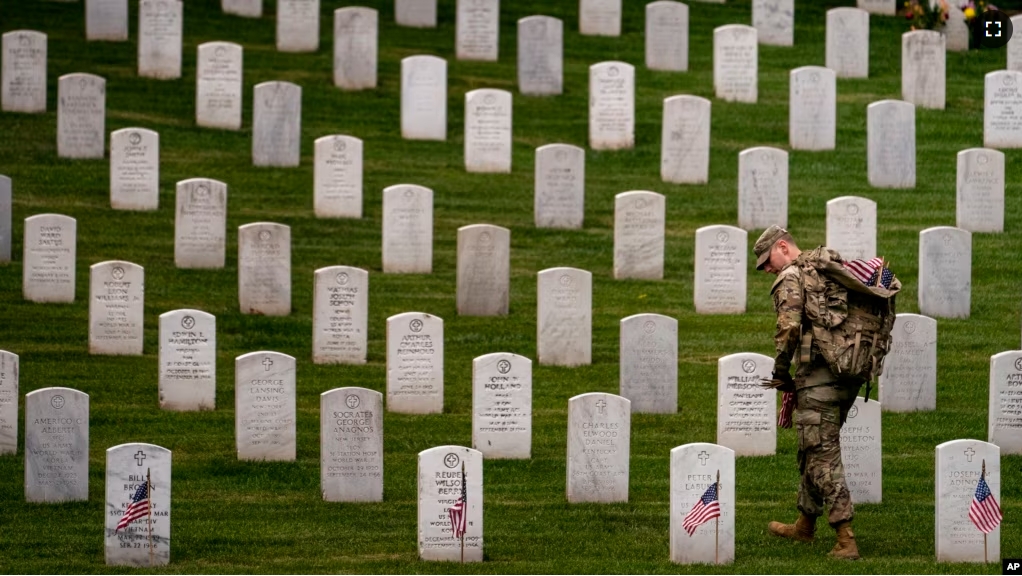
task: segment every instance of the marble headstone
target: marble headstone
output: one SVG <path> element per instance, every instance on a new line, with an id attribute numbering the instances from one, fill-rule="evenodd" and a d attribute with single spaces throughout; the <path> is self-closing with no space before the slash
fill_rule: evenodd
<path id="1" fill-rule="evenodd" d="M 884 100 L 869 104 L 867 108 L 867 158 L 868 178 L 871 186 L 882 188 L 914 188 L 916 179 L 916 154 L 915 107 L 912 103 L 896 100 Z"/>
<path id="2" fill-rule="evenodd" d="M 998 445 L 1004 454 L 1022 454 L 1022 436 L 1019 432 L 1022 428 L 1022 351 L 1014 350 L 999 353 L 990 357 L 988 423 L 988 442 Z"/>
<path id="3" fill-rule="evenodd" d="M 85 0 L 85 13 L 86 39 L 90 41 L 98 40 L 111 41 L 127 41 L 129 33 L 128 19 L 129 15 L 128 0 Z"/>
<path id="4" fill-rule="evenodd" d="M 57 502 L 88 499 L 89 469 L 89 395 L 71 388 L 48 387 L 25 394 L 25 453 L 24 476 L 25 498 L 27 502 Z"/>
<path id="5" fill-rule="evenodd" d="M 221 5 L 222 11 L 226 14 L 230 14 L 244 17 L 255 18 L 260 18 L 262 15 L 262 10 L 263 0 L 221 0 Z"/>
<path id="6" fill-rule="evenodd" d="M 30 30 L 15 30 L 2 35 L 2 94 L 2 110 L 9 112 L 25 112 L 34 113 L 47 112 L 47 34 Z"/>
<path id="7" fill-rule="evenodd" d="M 138 61 L 138 76 L 162 79 L 181 78 L 183 11 L 184 3 L 178 0 L 139 0 Z"/>
<path id="8" fill-rule="evenodd" d="M 319 218 L 339 217 L 348 218 L 361 218 L 363 213 L 363 142 L 359 138 L 343 135 L 330 135 L 315 139 L 314 154 L 314 213 Z"/>
<path id="9" fill-rule="evenodd" d="M 527 459 L 531 457 L 532 421 L 532 361 L 526 357 L 510 353 L 491 353 L 474 359 L 472 366 L 473 447 L 481 452 L 487 459 Z"/>
<path id="10" fill-rule="evenodd" d="M 826 66 L 835 72 L 837 78 L 867 78 L 869 74 L 869 58 L 870 32 L 869 12 L 860 8 L 840 7 L 828 10 L 826 16 Z"/>
<path id="11" fill-rule="evenodd" d="M 646 5 L 645 18 L 645 63 L 647 68 L 653 70 L 683 72 L 688 70 L 689 36 L 689 10 L 687 5 L 673 0 L 659 0 Z"/>
<path id="12" fill-rule="evenodd" d="M 790 46 L 794 45 L 794 14 L 795 0 L 752 0 L 752 22 L 758 33 L 758 42 L 765 45 Z"/>
<path id="13" fill-rule="evenodd" d="M 703 184 L 708 183 L 710 152 L 711 101 L 698 96 L 680 95 L 664 99 L 661 141 L 661 178 L 664 182 L 680 184 Z"/>
<path id="14" fill-rule="evenodd" d="M 579 31 L 581 35 L 621 36 L 622 5 L 624 0 L 579 0 Z"/>
<path id="15" fill-rule="evenodd" d="M 300 86 L 289 82 L 274 82 L 258 83 L 254 88 L 252 151 L 253 165 L 258 166 L 298 166 L 300 162 L 301 124 L 301 104 L 302 90 Z"/>
<path id="16" fill-rule="evenodd" d="M 497 61 L 499 48 L 500 12 L 500 0 L 456 0 L 456 36 L 455 43 L 457 60 Z"/>
<path id="17" fill-rule="evenodd" d="M 517 64 L 518 87 L 521 94 L 536 96 L 561 94 L 563 90 L 563 21 L 557 18 L 537 15 L 523 18 L 518 21 Z"/>
<path id="18" fill-rule="evenodd" d="M 581 148 L 568 144 L 549 144 L 537 148 L 535 152 L 534 197 L 534 220 L 536 228 L 555 228 L 578 229 L 582 228 L 584 216 L 585 176 L 585 151 Z"/>
<path id="19" fill-rule="evenodd" d="M 160 409 L 182 411 L 215 410 L 216 390 L 216 354 L 217 350 L 216 319 L 212 314 L 193 309 L 180 309 L 161 314 L 159 318 L 159 371 L 158 380 Z"/>
<path id="20" fill-rule="evenodd" d="M 457 446 L 438 446 L 418 453 L 418 502 L 417 513 L 419 558 L 426 561 L 469 562 L 482 562 L 484 558 L 483 537 L 484 504 L 483 483 L 483 454 L 478 450 Z M 466 514 L 466 531 L 463 540 L 454 536 L 449 509 L 462 495 L 462 482 L 466 483 L 464 489 L 467 497 Z"/>
<path id="21" fill-rule="evenodd" d="M 13 230 L 12 223 L 13 204 L 11 180 L 8 176 L 0 175 L 0 263 L 7 263 L 11 261 L 12 255 Z"/>
<path id="22" fill-rule="evenodd" d="M 670 455 L 670 557 L 672 562 L 680 564 L 733 564 L 735 555 L 735 452 L 727 447 L 709 443 L 689 443 L 672 449 Z M 684 519 L 711 485 L 719 478 L 718 497 L 720 516 L 697 527 L 691 535 L 684 529 Z"/>
<path id="23" fill-rule="evenodd" d="M 973 232 L 1002 232 L 1004 228 L 1005 206 L 1005 154 L 997 150 L 978 148 L 973 148 L 957 153 L 956 227 Z"/>
<path id="24" fill-rule="evenodd" d="M 413 414 L 442 413 L 444 396 L 444 327 L 442 318 L 426 313 L 408 312 L 389 317 L 386 324 L 387 360 L 387 410 L 391 412 Z"/>
<path id="25" fill-rule="evenodd" d="M 744 229 L 726 225 L 712 225 L 698 228 L 695 233 L 694 278 L 694 308 L 698 314 L 743 314 L 746 309 L 747 296 L 748 234 Z"/>
<path id="26" fill-rule="evenodd" d="M 747 230 L 764 229 L 772 225 L 786 227 L 788 218 L 788 191 L 789 159 L 787 151 L 770 147 L 757 147 L 743 150 L 739 155 L 738 226 Z"/>
<path id="27" fill-rule="evenodd" d="M 457 235 L 457 309 L 459 315 L 478 316 L 507 316 L 509 306 L 510 274 L 510 229 L 487 224 L 477 224 L 458 228 Z"/>
<path id="28" fill-rule="evenodd" d="M 225 260 L 227 185 L 220 181 L 203 178 L 194 178 L 177 182 L 176 189 L 175 231 L 175 265 L 179 268 L 223 268 Z"/>
<path id="29" fill-rule="evenodd" d="M 106 82 L 104 78 L 87 73 L 74 73 L 61 76 L 58 81 L 57 146 L 58 157 L 77 159 L 103 158 L 105 146 L 105 114 Z"/>
<path id="30" fill-rule="evenodd" d="M 142 443 L 126 443 L 109 448 L 106 452 L 104 526 L 104 553 L 106 566 L 121 566 L 144 567 L 168 565 L 170 561 L 171 543 L 172 463 L 172 451 L 158 445 Z M 147 479 L 151 483 L 149 492 L 150 514 L 134 520 L 124 528 L 117 530 L 117 526 L 138 489 Z"/>
<path id="31" fill-rule="evenodd" d="M 110 355 L 143 355 L 144 281 L 144 270 L 142 266 L 126 261 L 113 260 L 95 264 L 90 267 L 89 330 L 89 354 Z"/>
<path id="32" fill-rule="evenodd" d="M 238 230 L 238 259 L 239 303 L 241 312 L 245 314 L 259 314 L 271 316 L 285 316 L 291 313 L 291 230 L 289 226 L 275 223 L 260 222 L 240 226 Z"/>
<path id="33" fill-rule="evenodd" d="M 383 396 L 380 392 L 358 387 L 335 388 L 320 395 L 320 439 L 321 489 L 323 500 L 333 502 L 383 502 Z"/>
<path id="34" fill-rule="evenodd" d="M 902 99 L 923 108 L 945 109 L 946 70 L 946 39 L 943 34 L 934 30 L 916 30 L 902 34 Z"/>
<path id="35" fill-rule="evenodd" d="M 846 484 L 854 504 L 882 503 L 882 476 L 881 403 L 874 401 L 864 402 L 861 397 L 857 397 L 848 412 L 846 421 L 840 431 L 841 455 L 845 473 Z"/>
<path id="36" fill-rule="evenodd" d="M 629 487 L 631 403 L 627 398 L 607 393 L 587 393 L 570 398 L 568 402 L 567 479 L 567 499 L 569 503 L 590 502 L 608 503 L 615 502 L 627 502 Z"/>
<path id="37" fill-rule="evenodd" d="M 963 439 L 942 443 L 936 447 L 935 492 L 936 509 L 935 516 L 936 562 L 968 562 L 985 563 L 1000 558 L 1000 526 L 985 536 L 969 519 L 969 510 L 985 467 L 985 481 L 993 497 L 998 504 L 1002 503 L 1000 450 L 995 444 L 969 439 Z"/>
<path id="38" fill-rule="evenodd" d="M 362 7 L 347 7 L 334 10 L 334 28 L 333 71 L 334 85 L 345 90 L 358 90 L 375 88 L 377 83 L 378 37 L 378 13 L 375 9 Z"/>
<path id="39" fill-rule="evenodd" d="M 962 9 L 957 9 L 953 5 L 947 12 L 948 16 L 944 25 L 943 33 L 946 39 L 946 47 L 947 51 L 963 52 L 969 50 L 970 36 L 969 24 L 967 24 Z"/>
<path id="40" fill-rule="evenodd" d="M 630 64 L 615 61 L 593 64 L 589 69 L 589 146 L 595 150 L 629 149 L 634 147 L 635 137 L 635 84 L 634 67 Z"/>
<path id="41" fill-rule="evenodd" d="M 464 145 L 465 167 L 467 172 L 496 173 L 511 173 L 512 153 L 512 97 L 509 91 L 494 89 L 476 89 L 465 94 L 465 124 Z"/>
<path id="42" fill-rule="evenodd" d="M 934 318 L 968 318 L 970 314 L 971 294 L 972 234 L 968 231 L 951 227 L 933 227 L 921 231 L 919 235 L 919 245 L 918 304 L 920 314 Z"/>
<path id="43" fill-rule="evenodd" d="M 739 24 L 730 24 L 714 29 L 713 52 L 713 73 L 715 93 L 716 97 L 726 101 L 753 103 L 757 102 L 758 88 L 758 53 L 757 30 L 750 26 Z"/>
<path id="44" fill-rule="evenodd" d="M 437 25 L 437 0 L 395 0 L 394 4 L 395 16 L 395 21 L 397 25 L 401 26 L 421 28 L 435 28 Z"/>
<path id="45" fill-rule="evenodd" d="M 537 275 L 537 347 L 538 363 L 542 365 L 575 366 L 591 364 L 592 330 L 592 272 L 573 268 L 561 267 L 542 270 Z"/>
<path id="46" fill-rule="evenodd" d="M 383 189 L 382 268 L 384 273 L 432 273 L 433 228 L 433 190 L 413 184 L 399 184 Z"/>
<path id="47" fill-rule="evenodd" d="M 908 313 L 898 313 L 896 317 L 891 336 L 892 340 L 889 352 L 884 360 L 883 371 L 879 378 L 879 398 L 885 411 L 898 412 L 927 411 L 936 409 L 937 361 L 937 320 L 921 315 Z"/>
<path id="48" fill-rule="evenodd" d="M 159 193 L 159 177 L 160 159 L 159 134 L 151 130 L 140 128 L 125 128 L 111 133 L 110 142 L 110 198 L 111 208 L 123 210 L 154 210 L 158 209 Z"/>
<path id="49" fill-rule="evenodd" d="M 25 219 L 24 224 L 23 259 L 23 299 L 35 302 L 73 302 L 75 298 L 76 244 L 76 219 L 67 216 L 56 214 L 38 214 Z"/>
<path id="50" fill-rule="evenodd" d="M 663 279 L 666 211 L 666 199 L 662 194 L 648 191 L 631 191 L 615 195 L 614 243 L 614 278 Z"/>
<path id="51" fill-rule="evenodd" d="M 826 205 L 826 246 L 835 250 L 846 260 L 862 259 L 867 260 L 877 256 L 877 206 L 875 201 L 857 196 L 841 196 L 828 201 Z"/>
<path id="52" fill-rule="evenodd" d="M 793 150 L 831 150 L 835 149 L 837 97 L 835 72 L 828 68 L 813 66 L 806 66 L 790 71 L 790 80 L 789 144 Z"/>
<path id="53" fill-rule="evenodd" d="M 19 356 L 11 352 L 0 350 L 0 455 L 7 454 L 16 454 L 18 449 L 19 395 Z"/>
<path id="54" fill-rule="evenodd" d="M 235 358 L 235 424 L 237 456 L 239 460 L 294 461 L 296 456 L 296 361 L 294 357 L 278 352 L 261 351 L 244 354 Z"/>
<path id="55" fill-rule="evenodd" d="M 717 434 L 717 443 L 733 449 L 738 456 L 774 455 L 776 450 L 776 391 L 765 389 L 760 386 L 761 379 L 772 377 L 773 359 L 765 355 L 754 353 L 736 353 L 718 359 Z"/>
<path id="56" fill-rule="evenodd" d="M 893 16 L 896 14 L 897 8 L 897 0 L 857 0 L 857 7 L 870 13 Z"/>
<path id="57" fill-rule="evenodd" d="M 434 56 L 422 55 L 406 57 L 401 62 L 401 132 L 403 138 L 417 140 L 446 140 L 447 116 L 447 64 L 445 60 Z"/>
<path id="58" fill-rule="evenodd" d="M 285 52 L 316 52 L 319 47 L 319 24 L 320 0 L 277 0 L 276 37 L 276 46 L 278 51 Z"/>
<path id="59" fill-rule="evenodd" d="M 1022 38 L 1013 34 L 1008 43 L 1006 48 L 1007 56 L 1006 69 L 1014 71 L 1022 71 Z M 1022 30 L 1022 15 L 1017 15 L 1010 18 L 1013 26 L 1013 30 Z"/>
<path id="60" fill-rule="evenodd" d="M 241 128 L 243 103 L 242 92 L 242 76 L 243 48 L 238 44 L 227 42 L 208 42 L 198 46 L 196 81 L 196 122 L 199 126 L 237 130 Z"/>
<path id="61" fill-rule="evenodd" d="M 344 266 L 331 266 L 316 270 L 314 277 L 313 328 L 312 359 L 315 364 L 365 364 L 367 359 L 369 278 L 368 272 L 359 268 Z"/>
<path id="62" fill-rule="evenodd" d="M 676 319 L 664 315 L 644 313 L 626 317 L 620 321 L 619 394 L 630 400 L 632 411 L 636 413 L 676 413 L 678 409 L 678 323 Z"/>
<path id="63" fill-rule="evenodd" d="M 1022 148 L 1022 71 L 1000 70 L 986 74 L 984 84 L 984 146 L 990 148 Z"/>

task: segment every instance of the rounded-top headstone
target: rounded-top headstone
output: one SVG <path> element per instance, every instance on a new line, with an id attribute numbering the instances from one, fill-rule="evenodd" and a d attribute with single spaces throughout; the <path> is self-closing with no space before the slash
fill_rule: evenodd
<path id="1" fill-rule="evenodd" d="M 35 302 L 73 302 L 75 298 L 76 258 L 76 233 L 77 221 L 69 216 L 57 214 L 37 214 L 24 220 L 23 265 L 23 299 Z"/>
<path id="2" fill-rule="evenodd" d="M 321 488 L 323 499 L 327 501 L 362 502 L 379 502 L 383 500 L 383 396 L 380 392 L 358 387 L 343 387 L 322 393 L 320 397 Z"/>
<path id="3" fill-rule="evenodd" d="M 937 321 L 926 316 L 908 313 L 898 313 L 891 334 L 892 340 L 889 351 L 884 360 L 882 373 L 879 378 L 879 398 L 885 411 L 900 412 L 936 410 L 937 356 Z"/>
<path id="4" fill-rule="evenodd" d="M 18 433 L 19 421 L 18 417 L 19 381 L 19 355 L 0 349 L 0 454 L 16 454 L 18 446 Z"/>
<path id="5" fill-rule="evenodd" d="M 569 503 L 588 502 L 628 502 L 629 487 L 631 402 L 624 397 L 605 393 L 587 393 L 570 398 L 568 402 L 568 431 L 567 498 Z"/>
<path id="6" fill-rule="evenodd" d="M 970 509 L 982 475 L 993 498 L 1001 504 L 1001 473 L 1000 450 L 997 445 L 972 439 L 963 439 L 942 443 L 936 447 L 935 492 L 936 509 L 935 518 L 936 543 L 935 548 L 937 562 L 986 562 L 1000 557 L 1000 527 L 995 528 L 985 536 L 970 518 Z"/>
<path id="7" fill-rule="evenodd" d="M 670 561 L 681 564 L 732 564 L 735 556 L 735 452 L 729 448 L 711 443 L 690 443 L 673 448 L 670 453 Z M 709 487 L 719 479 L 717 495 L 720 514 L 718 518 L 694 527 L 690 534 L 684 527 L 685 516 L 699 503 Z"/>
<path id="8" fill-rule="evenodd" d="M 474 359 L 472 367 L 473 373 L 473 396 L 472 400 L 473 428 L 473 447 L 483 453 L 486 458 L 529 458 L 531 454 L 532 432 L 532 361 L 526 357 L 510 353 L 491 353 Z"/>
<path id="9" fill-rule="evenodd" d="M 113 260 L 94 264 L 90 268 L 89 329 L 89 354 L 122 355 L 143 355 L 144 289 L 144 270 L 142 266 L 127 261 Z"/>
<path id="10" fill-rule="evenodd" d="M 60 387 L 41 388 L 25 395 L 25 462 L 24 475 L 25 497 L 27 502 L 57 502 L 75 500 L 88 500 L 89 466 L 89 395 L 78 390 Z"/>
<path id="11" fill-rule="evenodd" d="M 632 411 L 638 413 L 676 413 L 678 400 L 678 323 L 676 319 L 658 314 L 636 314 L 620 320 L 620 360 L 619 379 L 620 395 L 630 400 Z"/>
<path id="12" fill-rule="evenodd" d="M 442 413 L 444 396 L 444 323 L 442 318 L 427 313 L 409 312 L 388 317 L 387 322 L 387 410 L 393 412 L 417 414 Z"/>
<path id="13" fill-rule="evenodd" d="M 920 314 L 932 317 L 957 318 L 968 318 L 970 314 L 971 298 L 972 235 L 968 231 L 952 227 L 940 226 L 922 230 L 919 235 L 919 284 L 918 297 Z"/>
<path id="14" fill-rule="evenodd" d="M 481 562 L 484 556 L 483 539 L 483 454 L 477 450 L 459 446 L 438 446 L 418 453 L 418 545 L 419 557 L 424 560 Z M 450 510 L 464 495 L 467 502 L 463 501 L 465 535 L 463 549 L 461 539 L 455 537 L 452 526 Z"/>
<path id="15" fill-rule="evenodd" d="M 235 426 L 237 457 L 241 460 L 294 461 L 296 456 L 296 361 L 294 357 L 282 353 L 270 351 L 257 351 L 238 356 L 235 360 Z"/>
<path id="16" fill-rule="evenodd" d="M 172 473 L 172 451 L 158 445 L 143 443 L 126 443 L 109 448 L 106 452 L 106 478 L 104 515 L 105 519 L 104 540 L 106 566 L 130 566 L 143 567 L 168 565 L 170 560 Z M 141 516 L 118 530 L 118 525 L 141 485 L 149 481 L 148 501 L 151 513 Z M 153 549 L 150 554 L 150 541 Z"/>
<path id="17" fill-rule="evenodd" d="M 761 380 L 770 378 L 773 370 L 773 358 L 755 353 L 736 353 L 718 359 L 717 432 L 717 443 L 733 449 L 740 456 L 774 455 L 776 451 L 776 391 L 760 387 Z"/>

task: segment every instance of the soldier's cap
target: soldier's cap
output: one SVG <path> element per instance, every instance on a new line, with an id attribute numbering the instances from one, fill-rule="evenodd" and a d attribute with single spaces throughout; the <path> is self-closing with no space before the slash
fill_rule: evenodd
<path id="1" fill-rule="evenodd" d="M 757 240 L 754 245 L 754 253 L 757 258 L 756 270 L 761 270 L 770 258 L 770 251 L 774 244 L 785 235 L 789 234 L 787 230 L 777 225 L 770 225 Z"/>

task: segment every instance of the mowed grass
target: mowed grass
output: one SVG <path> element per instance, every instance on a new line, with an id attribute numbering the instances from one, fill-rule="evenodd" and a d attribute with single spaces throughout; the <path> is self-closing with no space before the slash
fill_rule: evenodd
<path id="1" fill-rule="evenodd" d="M 344 92 L 332 87 L 332 12 L 340 3 L 323 1 L 320 50 L 314 54 L 280 54 L 274 49 L 274 1 L 257 21 L 221 15 L 218 0 L 187 1 L 182 79 L 163 82 L 136 77 L 137 3 L 132 2 L 130 43 L 84 42 L 83 3 L 0 0 L 1 30 L 36 29 L 49 34 L 48 113 L 39 115 L 0 113 L 0 172 L 13 178 L 14 262 L 0 267 L 0 348 L 21 355 L 20 396 L 43 387 L 67 385 L 91 395 L 89 501 L 56 505 L 24 502 L 23 425 L 18 455 L 0 456 L 0 573 L 120 573 L 148 571 L 106 567 L 102 556 L 105 449 L 125 442 L 151 442 L 173 450 L 172 564 L 151 572 L 225 573 L 997 573 L 998 565 L 940 565 L 934 562 L 934 446 L 957 438 L 986 439 L 989 356 L 1020 345 L 1020 151 L 1007 150 L 1005 233 L 973 235 L 972 304 L 968 320 L 939 320 L 937 412 L 883 415 L 884 504 L 857 506 L 856 528 L 863 562 L 836 562 L 825 557 L 835 537 L 823 524 L 816 545 L 797 545 L 772 538 L 765 529 L 769 519 L 793 520 L 797 487 L 794 431 L 779 430 L 776 456 L 738 459 L 736 560 L 732 567 L 680 566 L 669 563 L 669 451 L 678 444 L 715 441 L 717 358 L 740 351 L 772 354 L 773 315 L 767 292 L 772 278 L 749 269 L 747 313 L 734 316 L 696 316 L 692 303 L 694 230 L 707 224 L 737 224 L 737 153 L 755 145 L 787 147 L 789 70 L 825 62 L 825 10 L 848 2 L 801 1 L 796 5 L 796 46 L 759 48 L 759 102 L 754 105 L 712 101 L 711 181 L 701 186 L 668 185 L 658 179 L 662 99 L 682 93 L 712 98 L 712 28 L 752 21 L 749 1 L 690 5 L 690 72 L 651 72 L 643 66 L 643 2 L 625 2 L 624 33 L 617 38 L 579 36 L 577 2 L 503 1 L 499 63 L 454 60 L 454 1 L 440 0 L 438 29 L 397 28 L 391 1 L 366 2 L 380 12 L 379 87 L 374 91 Z M 866 105 L 900 95 L 900 18 L 872 16 L 869 80 L 839 80 L 837 150 L 824 152 L 790 151 L 789 227 L 805 247 L 824 243 L 826 200 L 842 195 L 860 195 L 878 202 L 878 245 L 905 284 L 899 311 L 917 312 L 918 231 L 955 222 L 956 153 L 982 144 L 983 74 L 1005 67 L 1004 49 L 947 54 L 947 110 L 917 110 L 917 187 L 908 191 L 872 189 L 866 175 Z M 593 272 L 593 363 L 572 369 L 534 365 L 532 459 L 484 462 L 485 560 L 479 564 L 426 563 L 416 559 L 416 454 L 439 444 L 471 445 L 471 360 L 494 351 L 536 357 L 536 272 L 554 266 L 575 266 Z M 385 415 L 384 503 L 325 503 L 319 491 L 319 394 L 334 387 L 362 386 L 385 392 L 385 319 L 408 310 L 436 314 L 445 320 L 445 410 L 440 416 Z M 567 400 L 584 392 L 618 392 L 619 320 L 646 311 L 679 320 L 679 412 L 632 416 L 630 496 L 626 504 L 568 505 L 565 496 Z M 632 151 L 588 152 L 585 227 L 574 232 L 533 228 L 534 148 L 557 141 L 587 147 L 588 66 L 609 59 L 636 65 L 636 146 Z M 109 209 L 107 161 L 73 161 L 56 158 L 57 77 L 72 72 L 92 72 L 107 78 L 107 131 L 136 126 L 158 130 L 161 140 L 160 209 L 142 214 Z M 275 350 L 297 357 L 297 461 L 289 463 L 238 462 L 234 442 L 234 357 L 257 350 Z M 157 397 L 158 315 L 182 307 L 200 308 L 218 317 L 217 409 L 204 413 L 161 412 Z M 313 365 L 311 359 L 313 270 L 338 263 L 370 271 L 369 362 L 363 366 Z M 109 259 L 125 259 L 146 267 L 145 354 L 139 358 L 88 355 L 88 266 Z M 511 301 L 507 318 L 459 318 L 455 306 L 456 229 L 479 222 L 511 229 Z M 270 318 L 239 314 L 237 291 L 237 226 L 258 221 L 292 226 L 292 314 Z M 229 185 L 227 264 L 219 271 L 178 270 L 173 263 L 174 184 L 192 176 L 220 179 Z M 21 294 L 23 219 L 47 211 L 78 219 L 77 299 L 72 305 L 26 303 Z M 381 272 L 381 190 L 397 183 L 418 183 L 436 191 L 433 274 L 387 276 Z M 665 278 L 660 281 L 613 280 L 613 195 L 650 189 L 667 196 Z M 292 80 L 302 87 L 302 163 L 297 169 L 255 168 L 251 164 L 252 85 L 269 80 Z M 194 127 L 195 46 L 214 39 L 244 45 L 244 128 L 236 133 Z M 313 140 L 328 134 L 350 134 L 365 141 L 364 216 L 361 220 L 315 219 L 312 210 Z M 466 174 L 463 167 L 464 93 L 485 86 L 514 92 L 513 173 L 505 175 Z M 404 141 L 399 134 L 400 58 L 429 53 L 448 59 L 448 141 Z M 564 93 L 558 97 L 526 98 L 515 90 L 516 20 L 536 13 L 564 20 Z M 1002 456 L 1002 555 L 1022 557 L 1022 475 L 1019 456 Z"/>

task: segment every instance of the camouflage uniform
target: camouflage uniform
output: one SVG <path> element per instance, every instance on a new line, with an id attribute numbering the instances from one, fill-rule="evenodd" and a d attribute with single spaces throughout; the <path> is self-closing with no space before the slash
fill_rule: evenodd
<path id="1" fill-rule="evenodd" d="M 801 478 L 798 499 L 798 511 L 815 518 L 823 515 L 824 502 L 829 506 L 828 522 L 835 527 L 840 523 L 852 520 L 854 513 L 849 491 L 846 486 L 840 446 L 840 430 L 862 384 L 839 382 L 820 354 L 814 342 L 809 352 L 810 362 L 799 362 L 795 373 L 796 405 L 794 420 L 798 434 L 798 462 Z M 799 265 L 808 255 L 804 253 L 780 272 L 772 287 L 771 292 L 777 317 L 775 373 L 788 373 L 792 358 L 799 353 L 802 330 L 811 330 L 811 325 L 803 315 L 803 297 Z"/>

